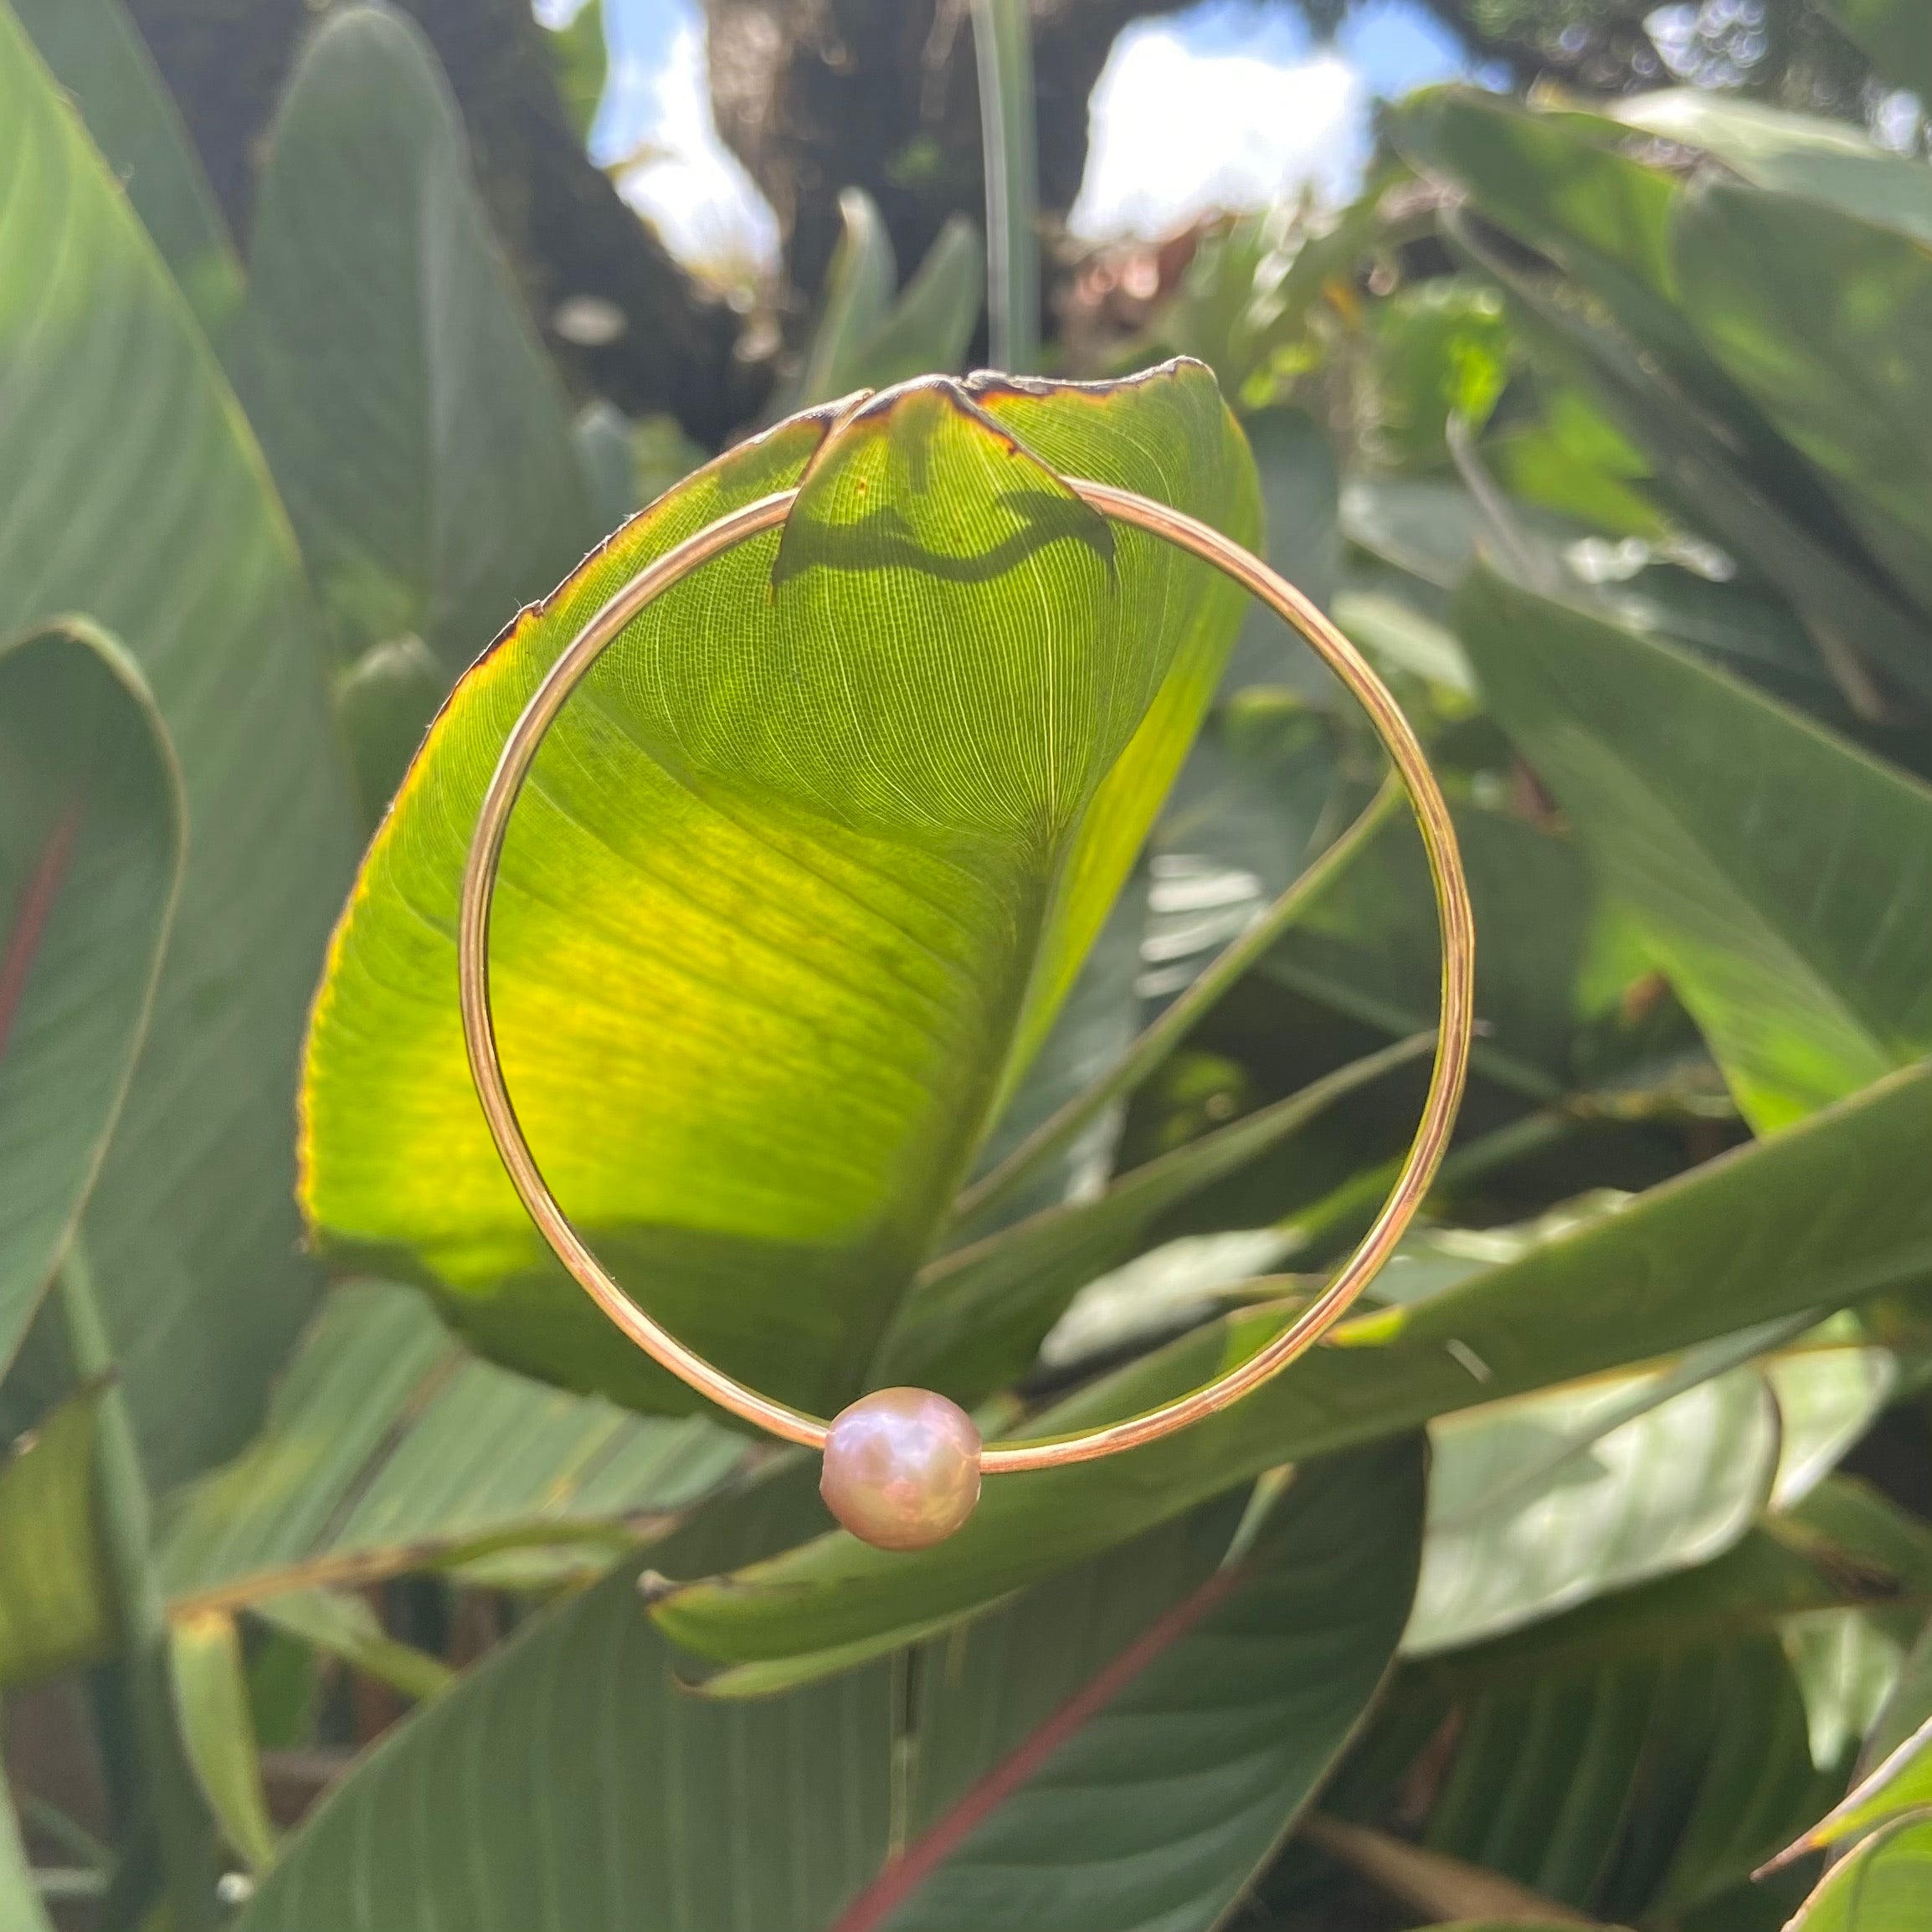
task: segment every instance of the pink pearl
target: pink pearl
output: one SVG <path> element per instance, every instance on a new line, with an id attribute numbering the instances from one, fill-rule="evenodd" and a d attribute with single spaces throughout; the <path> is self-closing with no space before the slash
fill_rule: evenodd
<path id="1" fill-rule="evenodd" d="M 830 1425 L 820 1489 L 829 1508 L 848 1530 L 872 1546 L 897 1550 L 915 1549 L 939 1542 L 963 1525 L 976 1505 L 980 1488 L 980 1436 L 970 1418 L 958 1405 L 933 1391 L 897 1386 L 874 1391 L 846 1407 Z"/>

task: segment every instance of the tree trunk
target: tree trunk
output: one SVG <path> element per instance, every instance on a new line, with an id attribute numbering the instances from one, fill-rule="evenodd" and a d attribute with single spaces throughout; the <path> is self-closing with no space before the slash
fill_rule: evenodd
<path id="1" fill-rule="evenodd" d="M 863 187 L 880 205 L 903 275 L 915 268 L 948 215 L 958 210 L 984 219 L 978 91 L 969 0 L 707 0 L 712 101 L 722 139 L 742 162 L 777 213 L 793 282 L 807 295 L 817 290 L 840 232 L 836 196 L 846 186 Z M 1120 28 L 1136 18 L 1164 10 L 1161 0 L 1032 0 L 1042 214 L 1049 225 L 1062 219 L 1079 189 L 1087 152 L 1087 101 Z"/>

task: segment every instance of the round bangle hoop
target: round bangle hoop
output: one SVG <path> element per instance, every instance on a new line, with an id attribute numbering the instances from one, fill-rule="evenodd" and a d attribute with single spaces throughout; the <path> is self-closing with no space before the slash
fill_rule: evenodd
<path id="1" fill-rule="evenodd" d="M 1301 593 L 1237 544 L 1195 519 L 1138 494 L 1070 477 L 1065 483 L 1097 511 L 1169 542 L 1214 565 L 1272 609 L 1318 652 L 1364 707 L 1406 787 L 1431 867 L 1442 938 L 1443 967 L 1436 1052 L 1421 1121 L 1394 1186 L 1364 1237 L 1324 1291 L 1263 1348 L 1205 1386 L 1139 1416 L 1066 1436 L 986 1446 L 979 1464 L 986 1474 L 1042 1469 L 1094 1459 L 1154 1441 L 1229 1405 L 1277 1373 L 1336 1322 L 1383 1264 L 1426 1195 L 1449 1141 L 1467 1071 L 1472 1026 L 1473 934 L 1470 903 L 1449 810 L 1418 740 L 1389 691 L 1354 646 Z M 511 732 L 486 791 L 465 865 L 460 914 L 459 957 L 462 1021 L 472 1075 L 490 1130 L 517 1193 L 551 1249 L 610 1320 L 638 1347 L 714 1403 L 782 1439 L 823 1451 L 828 1424 L 742 1385 L 667 1333 L 633 1303 L 579 1237 L 547 1187 L 521 1130 L 498 1057 L 487 972 L 489 924 L 495 882 L 512 809 L 544 734 L 595 660 L 650 602 L 709 559 L 785 520 L 798 492 L 790 489 L 757 501 L 716 521 L 653 561 L 599 610 L 551 666 Z"/>

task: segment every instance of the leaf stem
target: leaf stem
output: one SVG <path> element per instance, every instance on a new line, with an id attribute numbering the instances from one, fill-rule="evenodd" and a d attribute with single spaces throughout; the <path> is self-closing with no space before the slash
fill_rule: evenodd
<path id="1" fill-rule="evenodd" d="M 1025 0 L 972 0 L 972 15 L 980 102 L 987 213 L 989 355 L 994 366 L 1010 373 L 1030 373 L 1037 367 L 1040 298 L 1035 113 L 1030 24 Z"/>
<path id="2" fill-rule="evenodd" d="M 1438 1171 L 1429 1200 L 1436 1201 L 1446 1190 L 1534 1155 L 1560 1142 L 1579 1125 L 1579 1116 L 1564 1107 L 1541 1108 L 1450 1149 Z M 1391 1159 L 1351 1178 L 1325 1196 L 1277 1224 L 1298 1237 L 1292 1252 L 1298 1258 L 1312 1251 L 1317 1255 L 1367 1226 L 1400 1170 L 1400 1159 Z"/>
<path id="3" fill-rule="evenodd" d="M 176 1932 L 208 1932 L 213 1924 L 213 1838 L 175 1728 L 170 1680 L 167 1615 L 152 1559 L 152 1509 L 125 1394 L 117 1381 L 111 1346 L 83 1246 L 78 1234 L 69 1244 L 58 1272 L 58 1288 L 77 1382 L 107 1381 L 98 1410 L 96 1493 L 104 1552 L 123 1642 L 129 1698 L 148 1803 L 159 1839 L 167 1901 Z"/>
<path id="4" fill-rule="evenodd" d="M 1138 1087 L 1159 1067 L 1218 1001 L 1275 943 L 1390 815 L 1403 796 L 1399 779 L 1391 774 L 1361 814 L 1190 987 L 1131 1043 L 1119 1060 L 1035 1129 L 985 1176 L 961 1192 L 953 1205 L 953 1225 L 962 1225 L 1003 1200 L 1111 1102 Z"/>

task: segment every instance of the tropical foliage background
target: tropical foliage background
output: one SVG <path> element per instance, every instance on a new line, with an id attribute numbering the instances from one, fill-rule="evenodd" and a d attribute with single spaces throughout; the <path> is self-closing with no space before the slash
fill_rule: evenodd
<path id="1" fill-rule="evenodd" d="M 1606 1923 L 1667 1932 L 1905 1932 L 1932 1922 L 1932 173 L 1905 100 L 1932 97 L 1932 20 L 1914 0 L 1675 9 L 1709 86 L 1664 89 L 1641 8 L 1489 0 L 1444 9 L 1515 85 L 1430 90 L 1390 109 L 1361 198 L 1219 218 L 1155 249 L 1066 244 L 1066 81 L 1133 9 L 979 0 L 927 95 L 890 92 L 891 135 L 804 108 L 824 22 L 774 3 L 760 168 L 789 239 L 780 284 L 720 290 L 675 265 L 582 153 L 602 71 L 594 7 L 549 35 L 522 9 L 0 0 L 0 1657 L 11 1805 L 0 1805 L 0 1925 L 256 1932 L 1304 1929 Z M 470 816 L 505 731 L 540 671 L 615 583 L 731 504 L 800 482 L 793 524 L 683 587 L 625 636 L 546 748 L 506 856 L 495 964 L 509 1077 L 563 1200 L 651 1308 L 732 1369 L 821 1412 L 884 1380 L 943 1388 L 1003 1433 L 1133 1413 L 1257 1345 L 1366 1225 L 1416 1116 L 1439 973 L 1421 854 L 1366 727 L 1328 675 L 1193 567 L 1085 512 L 1064 475 L 1143 488 L 1267 549 L 1396 686 L 1451 791 L 1477 902 L 1481 1032 L 1464 1122 L 1421 1226 L 1332 1342 L 1223 1416 L 1131 1457 L 997 1483 L 955 1540 L 889 1557 L 830 1529 L 809 1462 L 737 1435 L 619 1342 L 542 1255 L 491 1156 L 460 1054 L 451 919 Z M 903 125 L 965 101 L 971 165 L 910 172 Z M 988 360 L 1013 373 L 840 398 Z M 716 48 L 742 47 L 748 7 L 722 0 Z"/>

